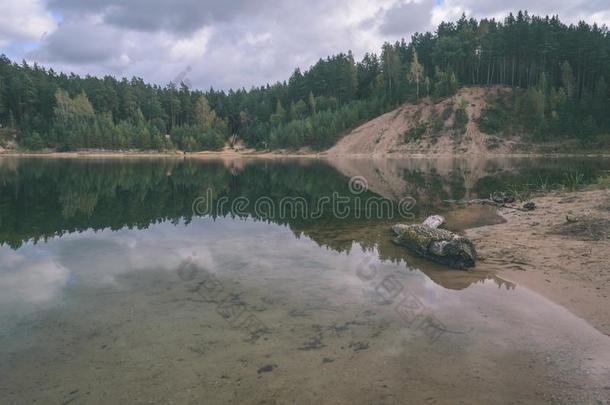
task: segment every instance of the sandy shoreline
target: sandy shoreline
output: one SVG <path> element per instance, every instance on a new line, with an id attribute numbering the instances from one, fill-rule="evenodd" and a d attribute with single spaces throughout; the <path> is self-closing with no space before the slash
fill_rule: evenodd
<path id="1" fill-rule="evenodd" d="M 296 153 L 272 151 L 274 152 L 249 150 L 238 152 L 230 150 L 224 150 L 222 151 L 208 151 L 188 153 L 184 153 L 180 151 L 168 152 L 140 151 L 86 151 L 64 152 L 20 152 L 10 151 L 0 152 L 0 158 L 5 157 L 28 157 L 61 158 L 160 158 L 183 159 L 230 159 L 253 158 L 289 158 L 293 157 L 300 158 L 316 158 L 326 156 L 322 154 L 308 153 Z"/>
<path id="2" fill-rule="evenodd" d="M 457 153 L 441 154 L 419 153 L 357 154 L 330 154 L 325 151 L 318 153 L 306 153 L 283 151 L 262 151 L 248 150 L 243 152 L 225 151 L 209 151 L 189 153 L 175 152 L 120 151 L 87 151 L 65 152 L 26 152 L 6 151 L 0 152 L 0 158 L 7 157 L 69 158 L 159 158 L 182 159 L 246 159 L 259 158 L 263 159 L 292 158 L 324 159 L 328 160 L 339 159 L 409 159 L 414 158 L 419 159 L 456 157 L 482 157 L 490 159 L 504 157 L 526 158 L 547 157 L 600 157 L 605 158 L 610 157 L 610 152 L 588 153 L 487 153 L 482 155 Z"/>
<path id="3" fill-rule="evenodd" d="M 506 223 L 471 229 L 466 232 L 473 239 L 482 258 L 475 271 L 492 271 L 502 278 L 535 291 L 584 319 L 601 332 L 610 336 L 610 243 L 607 225 L 610 220 L 610 189 L 555 193 L 533 199 L 537 206 L 536 210 L 528 212 L 507 208 L 500 209 L 500 213 L 507 219 Z"/>

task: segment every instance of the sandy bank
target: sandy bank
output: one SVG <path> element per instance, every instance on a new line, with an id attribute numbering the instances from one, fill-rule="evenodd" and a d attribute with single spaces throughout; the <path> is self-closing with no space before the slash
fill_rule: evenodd
<path id="1" fill-rule="evenodd" d="M 533 199 L 537 206 L 536 210 L 528 212 L 502 207 L 501 214 L 507 219 L 506 223 L 471 229 L 466 232 L 474 240 L 483 260 L 477 264 L 477 270 L 494 271 L 502 278 L 535 291 L 583 318 L 603 333 L 610 336 L 610 249 L 610 189 L 553 194 Z"/>
<path id="2" fill-rule="evenodd" d="M 374 155 L 368 154 L 330 154 L 326 152 L 318 153 L 280 150 L 276 151 L 259 151 L 252 149 L 241 151 L 207 151 L 188 153 L 184 153 L 180 151 L 166 152 L 144 151 L 86 151 L 64 152 L 22 152 L 11 150 L 0 150 L 0 157 L 30 157 L 53 158 L 159 158 L 188 159 L 222 159 L 261 158 L 265 159 L 288 158 L 310 158 L 323 159 L 333 162 L 347 159 L 354 160 L 366 160 L 381 161 L 389 159 L 393 160 L 410 159 L 428 159 L 470 157 L 476 156 L 488 159 L 508 157 L 518 158 L 523 157 L 610 157 L 610 152 L 602 151 L 598 153 L 487 153 L 476 155 L 471 155 L 459 153 L 391 153 Z"/>

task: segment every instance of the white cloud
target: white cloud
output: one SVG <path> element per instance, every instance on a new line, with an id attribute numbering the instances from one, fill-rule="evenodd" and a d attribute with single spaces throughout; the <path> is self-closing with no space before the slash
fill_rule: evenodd
<path id="1" fill-rule="evenodd" d="M 5 0 L 0 3 L 0 46 L 7 47 L 16 41 L 38 41 L 47 33 L 49 33 L 55 29 L 57 24 L 40 0 L 23 0 L 15 1 Z"/>
<path id="2" fill-rule="evenodd" d="M 70 272 L 66 269 L 60 266 L 48 259 L 40 259 L 20 258 L 19 262 L 18 271 L 4 271 L 0 272 L 0 291 L 4 291 L 0 296 L 0 304 L 7 305 L 10 303 L 42 303 L 55 298 L 68 283 Z M 17 266 L 14 262 L 12 266 Z"/>
<path id="3" fill-rule="evenodd" d="M 181 38 L 169 44 L 167 44 L 170 51 L 170 58 L 172 59 L 201 58 L 205 55 L 210 34 L 210 28 L 203 28 L 186 38 Z"/>

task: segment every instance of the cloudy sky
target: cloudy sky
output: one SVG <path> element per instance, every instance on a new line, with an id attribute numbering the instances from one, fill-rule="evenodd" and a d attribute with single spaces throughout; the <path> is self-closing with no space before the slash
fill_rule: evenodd
<path id="1" fill-rule="evenodd" d="M 558 14 L 566 22 L 576 22 L 580 19 L 610 25 L 610 5 L 608 0 L 514 0 L 510 2 L 486 0 L 306 0 L 172 0 L 1 0 L 0 5 L 0 53 L 5 53 L 12 59 L 34 61 L 61 71 L 95 75 L 136 76 L 163 85 L 172 80 L 182 80 L 197 88 L 249 87 L 287 78 L 296 66 L 305 69 L 321 57 L 351 49 L 358 59 L 367 51 L 377 51 L 385 40 L 394 41 L 418 31 L 432 30 L 441 20 L 455 20 L 464 12 L 467 16 L 503 18 L 510 10 L 527 9 L 534 14 Z"/>

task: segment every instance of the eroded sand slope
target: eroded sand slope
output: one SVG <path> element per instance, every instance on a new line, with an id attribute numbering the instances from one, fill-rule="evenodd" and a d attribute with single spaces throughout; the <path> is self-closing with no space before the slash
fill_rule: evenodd
<path id="1" fill-rule="evenodd" d="M 334 146 L 328 150 L 328 155 L 369 155 L 376 156 L 392 154 L 400 155 L 421 154 L 435 154 L 439 155 L 459 153 L 461 154 L 510 153 L 514 148 L 515 141 L 509 141 L 482 133 L 478 128 L 476 122 L 486 104 L 486 97 L 503 90 L 499 85 L 491 87 L 469 87 L 460 89 L 456 95 L 440 100 L 434 101 L 429 98 L 422 99 L 418 104 L 406 103 L 392 111 L 382 115 L 358 127 L 344 137 Z M 466 104 L 468 118 L 465 133 L 457 135 L 453 129 L 455 113 L 444 119 L 443 129 L 433 134 L 429 131 L 417 140 L 408 140 L 406 134 L 409 130 L 418 124 L 427 122 L 434 110 L 439 116 L 452 103 L 454 111 L 462 101 Z"/>

